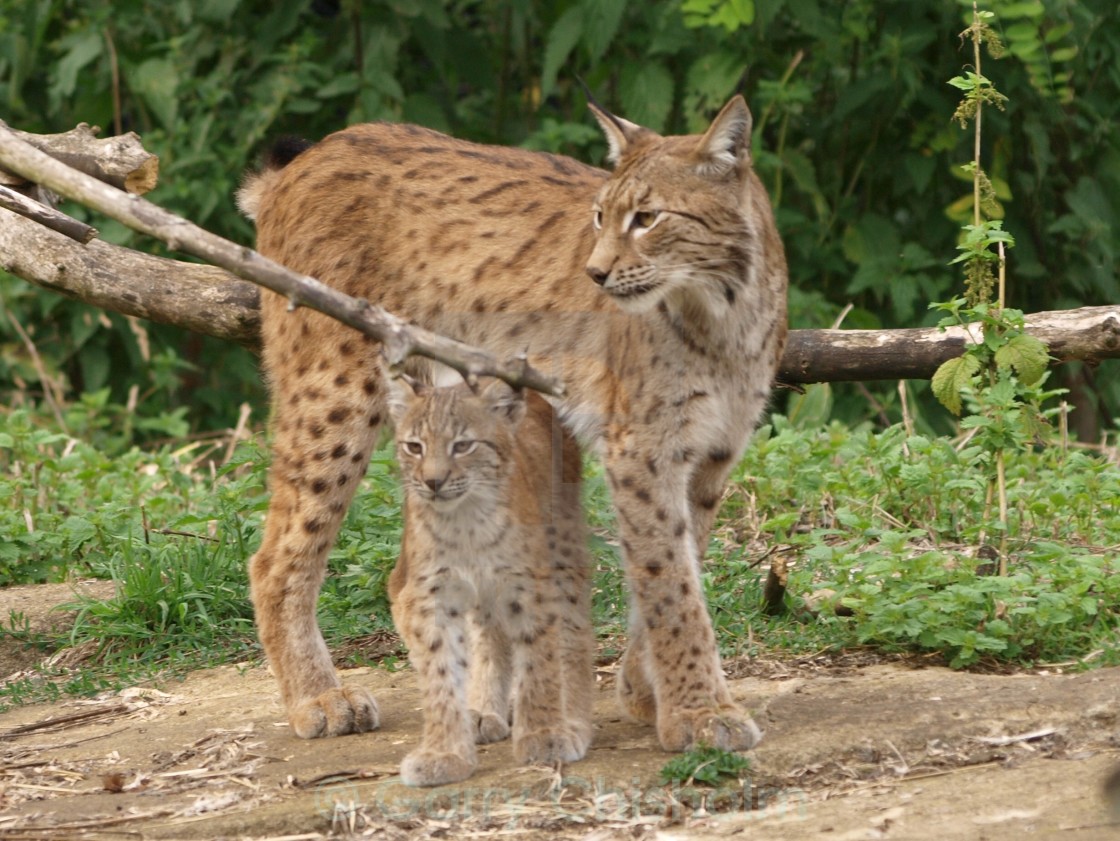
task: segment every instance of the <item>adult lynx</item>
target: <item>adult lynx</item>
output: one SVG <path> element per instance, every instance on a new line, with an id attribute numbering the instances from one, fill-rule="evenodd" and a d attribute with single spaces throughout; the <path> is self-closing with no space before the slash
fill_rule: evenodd
<path id="1" fill-rule="evenodd" d="M 564 424 L 596 444 L 606 467 L 632 599 L 630 644 L 619 675 L 619 696 L 629 713 L 656 724 L 662 747 L 679 751 L 699 741 L 726 748 L 749 749 L 761 734 L 728 692 L 701 587 L 699 565 L 727 474 L 740 455 L 765 406 L 786 333 L 786 265 L 767 196 L 750 165 L 751 118 L 743 98 L 735 96 L 701 136 L 663 137 L 593 107 L 609 143 L 613 174 L 549 154 L 471 144 L 411 125 L 366 124 L 339 131 L 294 157 L 279 155 L 240 191 L 241 206 L 257 220 L 259 249 L 267 256 L 447 335 L 508 355 L 528 350 L 531 363 L 564 379 L 568 395 L 555 403 Z M 386 415 L 386 387 L 376 344 L 315 311 L 289 311 L 281 295 L 262 293 L 263 358 L 274 399 L 272 497 L 263 541 L 249 568 L 257 624 L 296 734 L 309 738 L 375 728 L 377 707 L 366 691 L 341 686 L 316 623 L 315 607 L 328 553 Z"/>
<path id="2" fill-rule="evenodd" d="M 547 763 L 582 759 L 590 742 L 594 639 L 590 622 L 589 559 L 580 501 L 580 459 L 576 441 L 557 424 L 550 405 L 534 392 L 526 398 L 499 380 L 476 394 L 465 385 L 440 388 L 393 384 L 389 401 L 405 493 L 405 526 L 400 558 L 389 581 L 393 617 L 423 686 L 424 722 L 422 744 L 401 763 L 402 778 L 409 785 L 437 785 L 466 779 L 476 767 L 475 742 L 495 742 L 510 735 L 510 698 L 515 693 L 512 721 L 513 750 L 519 761 Z"/>

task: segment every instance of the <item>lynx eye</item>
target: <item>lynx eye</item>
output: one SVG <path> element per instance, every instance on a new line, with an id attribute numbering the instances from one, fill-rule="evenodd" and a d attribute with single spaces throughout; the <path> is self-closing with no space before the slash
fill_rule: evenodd
<path id="1" fill-rule="evenodd" d="M 451 453 L 454 455 L 465 455 L 473 452 L 476 447 L 478 442 L 473 440 L 455 440 L 451 446 Z"/>
<path id="2" fill-rule="evenodd" d="M 602 211 L 598 208 L 593 208 L 593 228 L 597 231 L 601 230 L 602 226 Z"/>
<path id="3" fill-rule="evenodd" d="M 651 228 L 660 216 L 660 211 L 650 210 L 636 211 L 631 219 L 629 229 L 632 231 Z"/>
<path id="4" fill-rule="evenodd" d="M 412 456 L 419 457 L 424 454 L 424 446 L 422 442 L 414 440 L 402 441 L 402 445 L 405 452 Z"/>

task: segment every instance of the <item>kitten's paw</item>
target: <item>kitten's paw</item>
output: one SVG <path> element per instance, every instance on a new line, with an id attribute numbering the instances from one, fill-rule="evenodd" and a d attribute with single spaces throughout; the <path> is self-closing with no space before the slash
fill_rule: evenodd
<path id="1" fill-rule="evenodd" d="M 524 764 L 552 764 L 560 761 L 573 762 L 582 759 L 586 753 L 590 742 L 590 732 L 585 737 L 569 728 L 564 728 L 537 730 L 514 737 L 514 754 L 517 760 Z"/>
<path id="2" fill-rule="evenodd" d="M 366 689 L 358 687 L 337 687 L 328 690 L 311 699 L 298 704 L 290 711 L 289 719 L 296 736 L 307 739 L 365 732 L 377 729 L 379 725 L 379 712 L 375 700 Z"/>
<path id="3" fill-rule="evenodd" d="M 403 782 L 407 785 L 415 787 L 437 786 L 462 781 L 470 777 L 477 765 L 476 760 L 472 757 L 420 748 L 408 754 L 401 763 L 400 772 Z"/>
<path id="4" fill-rule="evenodd" d="M 750 750 L 762 740 L 762 733 L 749 714 L 735 705 L 727 704 L 719 707 L 670 711 L 666 710 L 658 716 L 657 726 L 660 743 L 665 750 L 679 752 L 701 744 L 733 751 Z"/>
<path id="5" fill-rule="evenodd" d="M 470 713 L 472 718 L 476 744 L 486 744 L 501 741 L 509 737 L 510 733 L 510 727 L 507 721 L 492 713 L 480 713 L 472 709 Z"/>
<path id="6" fill-rule="evenodd" d="M 656 700 L 652 688 L 644 677 L 635 669 L 628 671 L 624 670 L 619 677 L 617 685 L 617 693 L 620 704 L 628 716 L 644 724 L 654 724 L 657 720 L 657 709 Z"/>

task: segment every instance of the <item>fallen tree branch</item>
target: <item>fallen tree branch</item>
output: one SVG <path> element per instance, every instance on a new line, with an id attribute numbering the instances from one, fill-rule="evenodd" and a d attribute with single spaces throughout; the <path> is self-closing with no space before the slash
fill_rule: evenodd
<path id="1" fill-rule="evenodd" d="M 778 378 L 784 382 L 797 383 L 907 379 L 928 379 L 944 361 L 961 355 L 967 343 L 982 341 L 979 324 L 967 327 L 876 330 L 791 330 Z M 1027 332 L 1043 341 L 1054 359 L 1060 362 L 1078 360 L 1094 363 L 1104 359 L 1120 358 L 1120 305 L 1036 313 L 1025 316 Z"/>
<path id="2" fill-rule="evenodd" d="M 408 355 L 419 354 L 438 361 L 460 372 L 464 377 L 497 376 L 516 386 L 523 386 L 551 394 L 562 394 L 563 384 L 530 368 L 523 359 L 500 361 L 488 353 L 412 325 L 365 300 L 351 298 L 310 277 L 293 272 L 246 247 L 236 245 L 134 195 L 128 195 L 66 165 L 27 143 L 6 126 L 0 126 L 0 167 L 161 240 L 176 250 L 181 250 L 288 297 L 291 307 L 306 306 L 324 313 L 380 341 L 390 365 L 399 365 Z"/>
<path id="3" fill-rule="evenodd" d="M 13 135 L 76 170 L 132 194 L 141 195 L 153 189 L 158 181 L 159 158 L 143 148 L 141 139 L 133 132 L 101 139 L 96 136 L 98 129 L 83 123 L 65 133 L 50 135 L 35 135 L 12 129 L 0 120 L 0 127 L 7 128 Z M 28 185 L 43 183 L 4 169 L 0 169 L 0 184 L 19 189 Z"/>
<path id="4" fill-rule="evenodd" d="M 71 238 L 82 244 L 87 243 L 98 234 L 96 229 L 62 213 L 50 206 L 28 197 L 8 187 L 0 185 L 0 207 L 10 210 Z"/>
<path id="5" fill-rule="evenodd" d="M 259 344 L 259 289 L 215 266 L 171 260 L 96 240 L 84 245 L 51 231 L 22 216 L 0 208 L 0 268 L 44 288 L 102 309 L 172 325 L 256 349 Z"/>
<path id="6" fill-rule="evenodd" d="M 216 267 L 161 258 L 96 241 L 84 246 L 0 208 L 0 268 L 40 286 L 104 309 L 168 324 L 238 343 L 256 351 L 259 347 L 259 293 L 256 287 Z M 943 361 L 960 355 L 967 341 L 974 341 L 980 332 L 978 326 L 971 330 L 926 328 L 879 330 L 792 330 L 779 371 L 778 380 L 790 384 L 821 382 L 928 379 Z M 1057 361 L 1081 360 L 1092 363 L 1120 357 L 1120 305 L 1031 314 L 1026 317 L 1028 331 L 1046 343 Z M 239 254 L 248 250 L 220 240 Z M 179 228 L 189 224 L 167 213 Z M 135 200 L 112 194 L 129 205 Z"/>

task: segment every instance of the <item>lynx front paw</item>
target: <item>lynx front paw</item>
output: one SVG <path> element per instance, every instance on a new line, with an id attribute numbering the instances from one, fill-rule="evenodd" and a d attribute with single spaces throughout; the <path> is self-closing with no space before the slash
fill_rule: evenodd
<path id="1" fill-rule="evenodd" d="M 377 729 L 379 725 L 379 713 L 377 705 L 372 696 L 367 690 L 357 687 L 337 687 L 327 690 L 312 699 L 296 705 L 290 712 L 289 719 L 296 736 L 307 739 L 365 732 Z"/>
<path id="2" fill-rule="evenodd" d="M 501 741 L 509 737 L 510 733 L 510 727 L 507 721 L 492 713 L 480 713 L 472 709 L 470 712 L 472 720 L 476 744 L 486 744 Z"/>
<path id="3" fill-rule="evenodd" d="M 437 786 L 462 781 L 470 777 L 477 765 L 476 760 L 472 757 L 420 748 L 407 755 L 401 764 L 400 772 L 403 782 L 407 785 L 415 787 Z"/>
<path id="4" fill-rule="evenodd" d="M 553 730 L 539 730 L 524 734 L 514 739 L 514 754 L 518 761 L 524 764 L 552 764 L 560 761 L 573 762 L 582 759 L 586 753 L 590 740 L 590 733 L 577 732 L 572 727 Z"/>
<path id="5" fill-rule="evenodd" d="M 724 705 L 719 707 L 694 710 L 660 711 L 657 727 L 660 743 L 665 750 L 677 752 L 686 750 L 699 744 L 735 751 L 749 750 L 759 743 L 763 734 L 748 713 L 733 705 Z"/>

